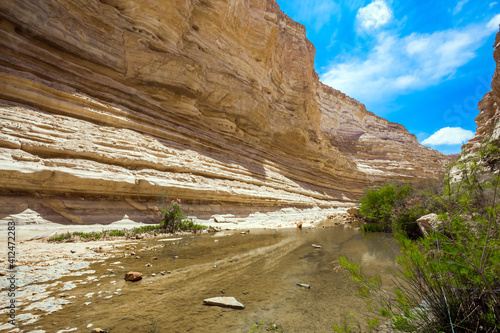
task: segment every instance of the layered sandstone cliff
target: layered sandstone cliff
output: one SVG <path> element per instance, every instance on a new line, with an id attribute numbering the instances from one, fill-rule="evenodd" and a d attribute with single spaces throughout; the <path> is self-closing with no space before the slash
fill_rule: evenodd
<path id="1" fill-rule="evenodd" d="M 487 93 L 484 96 L 477 106 L 480 112 L 475 119 L 476 123 L 476 135 L 466 143 L 461 149 L 467 154 L 472 154 L 476 153 L 480 150 L 483 143 L 494 143 L 499 146 L 500 140 L 500 57 L 500 31 L 496 36 L 494 47 L 494 59 L 496 63 L 496 68 L 492 80 L 491 87 L 492 89 Z"/>
<path id="2" fill-rule="evenodd" d="M 180 198 L 190 204 L 192 213 L 204 217 L 230 212 L 236 216 L 294 208 L 313 208 L 331 209 L 350 204 L 362 194 L 365 186 L 387 179 L 411 179 L 436 176 L 448 160 L 443 155 L 420 145 L 402 126 L 377 117 L 358 102 L 320 83 L 314 68 L 314 47 L 305 37 L 305 28 L 282 13 L 274 0 L 228 1 L 196 0 L 147 1 L 143 0 L 8 0 L 0 2 L 0 218 L 31 209 L 50 221 L 79 223 L 112 222 L 126 214 L 135 221 L 151 221 L 157 195 L 168 193 L 169 198 Z"/>

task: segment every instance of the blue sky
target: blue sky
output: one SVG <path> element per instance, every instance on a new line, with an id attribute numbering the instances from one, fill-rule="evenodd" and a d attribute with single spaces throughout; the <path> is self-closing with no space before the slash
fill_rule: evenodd
<path id="1" fill-rule="evenodd" d="M 391 121 L 402 124 L 424 144 L 446 154 L 458 153 L 462 143 L 469 139 L 475 131 L 474 119 L 478 113 L 476 104 L 490 88 L 491 80 L 495 67 L 493 56 L 493 45 L 500 21 L 500 0 L 404 0 L 278 0 L 278 4 L 287 15 L 306 26 L 307 36 L 316 47 L 315 67 L 322 82 L 338 89 L 365 104 L 368 110 Z"/>

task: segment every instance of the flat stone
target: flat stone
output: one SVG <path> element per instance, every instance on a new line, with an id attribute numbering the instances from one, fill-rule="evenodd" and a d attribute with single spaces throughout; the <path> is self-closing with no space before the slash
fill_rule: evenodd
<path id="1" fill-rule="evenodd" d="M 213 298 L 205 299 L 203 300 L 204 304 L 216 306 L 227 307 L 238 309 L 244 309 L 244 305 L 236 300 L 234 297 L 215 297 Z"/>
<path id="2" fill-rule="evenodd" d="M 297 286 L 302 287 L 308 289 L 312 288 L 309 286 L 311 285 L 301 283 L 297 283 Z"/>
<path id="3" fill-rule="evenodd" d="M 321 245 L 313 244 L 312 243 L 312 247 L 320 249 L 321 247 L 322 249 Z"/>

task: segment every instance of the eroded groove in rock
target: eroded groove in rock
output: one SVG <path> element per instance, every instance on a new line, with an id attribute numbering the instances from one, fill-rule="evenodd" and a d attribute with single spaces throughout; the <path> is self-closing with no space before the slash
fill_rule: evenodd
<path id="1" fill-rule="evenodd" d="M 170 198 L 180 198 L 189 203 L 193 214 L 208 217 L 214 214 L 232 213 L 238 216 L 295 208 L 306 209 L 333 209 L 349 205 L 362 194 L 365 186 L 388 179 L 412 179 L 436 176 L 448 160 L 442 154 L 424 147 L 400 125 L 391 123 L 368 112 L 362 104 L 321 83 L 314 69 L 314 47 L 305 37 L 305 28 L 285 15 L 273 0 L 235 1 L 50 0 L 46 1 L 8 0 L 0 3 L 0 178 L 4 204 L 0 209 L 1 217 L 28 209 L 43 213 L 47 220 L 86 224 L 126 216 L 142 222 L 153 221 L 152 212 L 158 195 L 167 192 Z"/>

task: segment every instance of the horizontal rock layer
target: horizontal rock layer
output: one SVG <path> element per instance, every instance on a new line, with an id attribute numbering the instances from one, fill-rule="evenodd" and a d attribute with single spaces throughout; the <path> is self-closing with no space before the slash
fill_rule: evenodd
<path id="1" fill-rule="evenodd" d="M 476 123 L 476 131 L 475 136 L 466 143 L 462 148 L 466 155 L 476 153 L 480 150 L 483 143 L 494 143 L 499 146 L 500 142 L 500 60 L 500 32 L 497 33 L 494 48 L 494 59 L 496 63 L 496 68 L 492 80 L 491 87 L 492 89 L 484 95 L 478 106 L 480 112 L 475 119 Z"/>
<path id="2" fill-rule="evenodd" d="M 305 37 L 305 28 L 282 13 L 274 0 L 228 1 L 202 0 L 145 1 L 141 0 L 51 0 L 45 1 L 7 0 L 0 2 L 0 188 L 4 204 L 0 208 L 0 218 L 30 208 L 60 222 L 93 223 L 125 214 L 140 221 L 151 221 L 157 197 L 180 198 L 191 205 L 193 213 L 208 217 L 214 214 L 233 213 L 243 216 L 257 212 L 270 212 L 292 207 L 308 209 L 315 207 L 327 209 L 347 206 L 362 195 L 364 187 L 387 179 L 413 179 L 436 176 L 448 160 L 444 155 L 423 146 L 400 125 L 391 123 L 368 112 L 362 104 L 321 83 L 314 69 L 314 47 Z"/>

